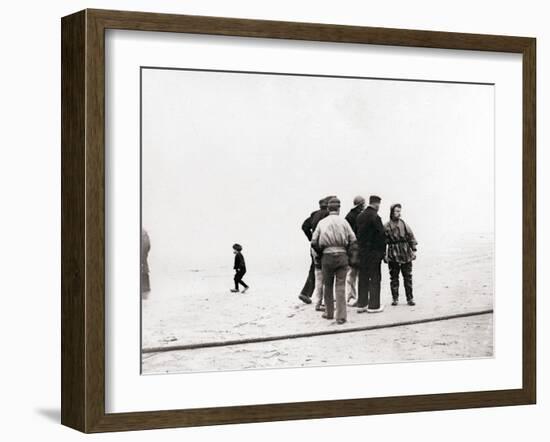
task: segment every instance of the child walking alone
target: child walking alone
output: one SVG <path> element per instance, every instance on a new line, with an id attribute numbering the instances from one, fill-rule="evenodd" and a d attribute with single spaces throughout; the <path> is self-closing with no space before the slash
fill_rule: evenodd
<path id="1" fill-rule="evenodd" d="M 230 291 L 234 293 L 239 293 L 239 283 L 244 287 L 242 293 L 244 293 L 250 288 L 242 279 L 246 272 L 246 266 L 245 262 L 244 257 L 241 252 L 243 247 L 239 244 L 233 244 L 233 251 L 235 255 L 234 266 L 235 273 L 234 280 L 235 288 Z"/>

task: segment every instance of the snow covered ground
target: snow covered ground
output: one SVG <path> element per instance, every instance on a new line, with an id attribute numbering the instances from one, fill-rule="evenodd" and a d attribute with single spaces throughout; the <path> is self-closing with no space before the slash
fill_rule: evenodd
<path id="1" fill-rule="evenodd" d="M 257 369 L 376 363 L 385 363 L 411 361 L 490 357 L 493 352 L 493 321 L 492 314 L 422 324 L 352 333 L 275 341 L 271 342 L 148 354 L 143 355 L 144 373 L 156 373 L 187 372 L 211 370 L 228 370 Z"/>
<path id="2" fill-rule="evenodd" d="M 280 335 L 384 324 L 491 309 L 493 305 L 493 235 L 474 234 L 446 243 L 442 240 L 419 249 L 418 258 L 413 267 L 416 307 L 406 306 L 402 288 L 400 305 L 392 308 L 387 265 L 382 268 L 382 300 L 387 309 L 381 314 L 358 314 L 354 308 L 348 308 L 348 322 L 343 326 L 321 318 L 311 305 L 304 305 L 297 297 L 306 277 L 309 264 L 305 250 L 302 266 L 287 267 L 280 265 L 269 272 L 254 271 L 254 257 L 247 257 L 249 272 L 244 279 L 252 288 L 245 294 L 229 293 L 232 284 L 231 255 L 227 267 L 213 270 L 194 269 L 162 275 L 151 273 L 152 292 L 142 304 L 142 348 L 158 347 Z M 325 336 L 203 349 L 149 353 L 142 355 L 143 374 L 173 372 L 232 370 L 250 368 L 281 368 L 307 366 L 375 363 L 422 360 L 489 357 L 493 354 L 493 314 L 407 326 Z"/>

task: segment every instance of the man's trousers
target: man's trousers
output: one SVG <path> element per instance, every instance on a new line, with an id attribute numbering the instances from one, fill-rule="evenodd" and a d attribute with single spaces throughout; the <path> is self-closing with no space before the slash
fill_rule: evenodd
<path id="1" fill-rule="evenodd" d="M 361 251 L 360 255 L 359 280 L 358 289 L 359 293 L 358 302 L 358 307 L 367 307 L 372 310 L 378 310 L 380 307 L 380 295 L 381 273 L 381 264 L 383 257 L 383 253 L 376 251 Z"/>
<path id="2" fill-rule="evenodd" d="M 325 312 L 328 318 L 334 318 L 338 320 L 347 318 L 347 307 L 345 295 L 345 283 L 348 270 L 348 257 L 346 253 L 325 253 L 322 259 L 322 272 L 324 287 Z M 334 295 L 336 295 L 336 310 L 334 310 Z"/>
<path id="3" fill-rule="evenodd" d="M 354 266 L 350 266 L 349 269 L 346 280 L 346 292 L 347 300 L 349 301 L 352 299 L 357 300 L 357 288 L 359 271 L 358 267 Z"/>
<path id="4" fill-rule="evenodd" d="M 401 273 L 403 277 L 404 284 L 407 302 L 413 299 L 412 271 L 412 262 L 404 263 L 399 263 L 390 261 L 388 265 L 389 265 L 390 278 L 390 284 L 392 295 L 393 300 L 398 300 L 399 294 L 399 274 Z"/>
<path id="5" fill-rule="evenodd" d="M 312 297 L 316 307 L 322 306 L 324 301 L 324 291 L 323 276 L 322 269 L 315 267 L 314 270 L 314 291 Z"/>
<path id="6" fill-rule="evenodd" d="M 311 259 L 311 263 L 306 281 L 302 290 L 301 289 L 301 294 L 308 297 L 309 298 L 311 298 L 313 294 L 315 286 L 315 267 L 313 257 Z"/>

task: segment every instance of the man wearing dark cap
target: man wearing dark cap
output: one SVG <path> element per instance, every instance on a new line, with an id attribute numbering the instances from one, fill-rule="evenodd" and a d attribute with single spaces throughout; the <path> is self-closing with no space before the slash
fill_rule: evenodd
<path id="1" fill-rule="evenodd" d="M 368 312 L 372 313 L 384 311 L 380 301 L 381 263 L 385 256 L 386 244 L 384 228 L 378 212 L 381 202 L 381 198 L 373 194 L 369 199 L 369 205 L 362 213 L 358 215 L 356 223 L 360 262 L 359 267 L 358 301 L 359 313 Z"/>
<path id="2" fill-rule="evenodd" d="M 322 302 L 322 282 L 321 268 L 320 264 L 316 265 L 313 251 L 310 248 L 311 261 L 308 276 L 299 297 L 301 301 L 307 304 L 311 304 L 311 299 L 314 293 L 316 294 L 317 302 L 319 309 Z M 329 215 L 327 208 L 330 197 L 326 197 L 319 200 L 319 209 L 311 213 L 304 221 L 301 227 L 309 242 L 311 242 L 312 236 L 319 221 Z M 318 281 L 318 288 L 316 291 L 316 278 Z"/>
<path id="3" fill-rule="evenodd" d="M 347 308 L 345 296 L 345 281 L 348 270 L 348 250 L 356 241 L 355 235 L 349 224 L 344 218 L 339 216 L 340 200 L 335 197 L 329 200 L 328 204 L 329 216 L 321 220 L 314 231 L 311 243 L 313 248 L 318 255 L 322 257 L 322 273 L 324 286 L 325 312 L 322 318 L 329 319 L 336 319 L 337 324 L 344 324 L 347 319 Z M 334 294 L 336 294 L 336 310 L 334 306 Z"/>
<path id="4" fill-rule="evenodd" d="M 349 255 L 350 260 L 349 264 L 350 266 L 346 280 L 346 293 L 347 301 L 349 302 L 353 300 L 352 307 L 357 305 L 357 292 L 356 288 L 359 271 L 359 263 L 357 257 L 357 251 L 355 246 Z M 353 201 L 354 206 L 345 217 L 355 234 L 357 235 L 356 221 L 358 216 L 365 208 L 365 198 L 361 196 L 356 196 Z"/>

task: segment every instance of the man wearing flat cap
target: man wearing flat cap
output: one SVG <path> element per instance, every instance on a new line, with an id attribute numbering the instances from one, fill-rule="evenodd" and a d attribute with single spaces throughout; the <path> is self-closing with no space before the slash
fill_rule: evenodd
<path id="1" fill-rule="evenodd" d="M 356 244 L 350 252 L 349 259 L 349 266 L 350 266 L 346 280 L 346 292 L 347 302 L 352 302 L 352 307 L 357 305 L 357 283 L 359 271 L 358 249 Z M 356 221 L 358 216 L 365 208 L 365 198 L 361 196 L 356 196 L 353 201 L 354 206 L 345 217 L 355 234 L 357 235 Z"/>
<path id="2" fill-rule="evenodd" d="M 356 225 L 359 250 L 359 280 L 358 289 L 359 293 L 358 300 L 359 313 L 367 312 L 374 313 L 383 311 L 383 307 L 380 303 L 381 263 L 384 258 L 386 249 L 386 241 L 384 227 L 381 219 L 378 213 L 380 206 L 381 198 L 375 195 L 369 196 L 369 205 L 365 210 L 358 215 Z"/>
<path id="3" fill-rule="evenodd" d="M 321 220 L 313 234 L 311 244 L 313 249 L 321 256 L 323 282 L 324 286 L 323 294 L 325 302 L 325 312 L 322 318 L 329 319 L 336 319 L 337 324 L 344 324 L 347 319 L 347 308 L 345 296 L 345 281 L 348 270 L 348 257 L 349 249 L 356 241 L 355 235 L 349 224 L 344 218 L 339 216 L 340 206 L 340 200 L 334 197 L 329 200 L 328 204 L 329 216 Z M 336 310 L 334 306 L 334 294 L 336 294 Z"/>

